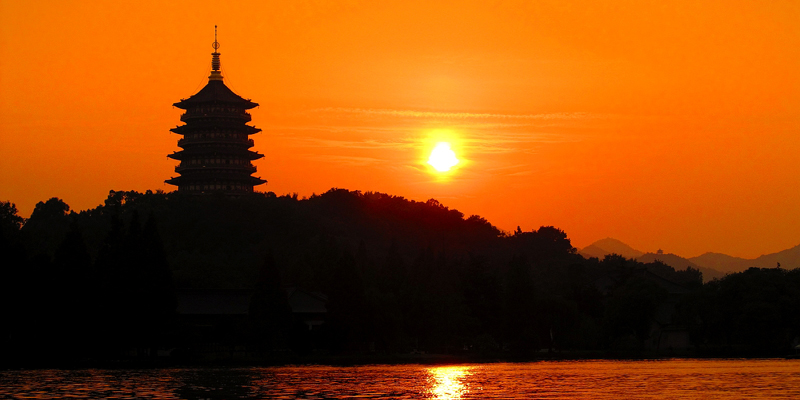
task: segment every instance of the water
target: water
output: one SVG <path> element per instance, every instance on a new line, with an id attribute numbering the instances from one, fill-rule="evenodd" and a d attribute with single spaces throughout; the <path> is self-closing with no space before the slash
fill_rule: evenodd
<path id="1" fill-rule="evenodd" d="M 0 399 L 311 399 L 676 399 L 727 399 L 764 398 L 777 399 L 800 398 L 800 360 L 782 360 L 674 360 L 652 361 L 569 361 L 522 363 L 473 364 L 446 366 L 404 365 L 374 365 L 347 367 L 312 366 L 216 369 L 206 368 L 127 370 L 70 370 L 0 371 Z"/>

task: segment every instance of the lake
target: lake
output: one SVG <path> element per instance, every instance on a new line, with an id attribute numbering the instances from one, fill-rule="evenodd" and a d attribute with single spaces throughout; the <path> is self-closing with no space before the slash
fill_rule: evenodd
<path id="1" fill-rule="evenodd" d="M 744 360 L 715 360 L 672 359 L 648 361 L 615 361 L 597 360 L 470 364 L 443 366 L 417 365 L 313 366 L 294 366 L 253 368 L 197 368 L 106 370 L 41 370 L 0 372 L 0 399 L 277 399 L 633 399 L 727 399 L 758 398 L 779 399 L 800 398 L 800 360 L 768 359 Z"/>

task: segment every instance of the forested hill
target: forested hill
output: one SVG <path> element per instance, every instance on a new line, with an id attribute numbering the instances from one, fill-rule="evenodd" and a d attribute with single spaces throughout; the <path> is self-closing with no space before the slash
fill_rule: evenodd
<path id="1" fill-rule="evenodd" d="M 253 285 L 265 254 L 270 251 L 293 284 L 314 284 L 314 272 L 336 262 L 345 251 L 363 258 L 384 261 L 391 247 L 403 261 L 410 261 L 425 248 L 457 257 L 495 247 L 504 235 L 482 217 L 468 217 L 433 200 L 418 202 L 380 193 L 364 193 L 334 189 L 306 199 L 286 196 L 278 197 L 271 193 L 240 197 L 183 195 L 179 193 L 145 193 L 112 191 L 102 206 L 86 211 L 68 213 L 69 207 L 58 199 L 40 203 L 22 229 L 28 245 L 28 252 L 39 252 L 52 258 L 74 219 L 84 238 L 89 254 L 96 259 L 116 218 L 128 230 L 134 216 L 141 223 L 151 218 L 155 221 L 178 287 L 248 288 Z M 572 249 L 565 237 L 564 250 Z"/>
<path id="2" fill-rule="evenodd" d="M 291 283 L 313 284 L 317 277 L 312 272 L 334 263 L 345 251 L 374 263 L 386 261 L 390 251 L 404 262 L 410 262 L 426 250 L 454 259 L 480 255 L 507 263 L 516 247 L 518 252 L 533 251 L 532 256 L 571 256 L 574 251 L 564 232 L 554 228 L 545 229 L 508 236 L 477 215 L 467 217 L 433 199 L 421 202 L 380 193 L 332 189 L 326 193 L 305 199 L 268 193 L 241 197 L 184 195 L 179 193 L 111 191 L 103 206 L 75 213 L 62 201 L 55 198 L 39 203 L 22 229 L 28 252 L 52 259 L 74 220 L 85 241 L 89 256 L 96 259 L 117 219 L 123 229 L 130 229 L 133 217 L 141 224 L 152 217 L 156 224 L 177 285 L 181 287 L 243 288 L 253 284 L 265 254 L 271 251 Z M 526 244 L 538 244 L 536 251 Z"/>
<path id="3" fill-rule="evenodd" d="M 576 253 L 564 231 L 553 227 L 504 233 L 479 216 L 468 217 L 433 200 L 419 202 L 385 194 L 334 189 L 307 199 L 268 193 L 236 197 L 220 195 L 199 196 L 157 192 L 111 192 L 101 207 L 75 213 L 57 197 L 37 204 L 29 220 L 22 219 L 11 202 L 0 202 L 0 253 L 4 258 L 0 305 L 11 321 L 2 332 L 7 349 L 22 349 L 47 343 L 41 354 L 84 348 L 99 352 L 136 346 L 188 346 L 169 335 L 176 319 L 176 293 L 182 290 L 240 289 L 250 293 L 250 324 L 233 331 L 242 343 L 281 349 L 288 345 L 277 339 L 263 344 L 264 338 L 296 337 L 300 330 L 282 325 L 287 313 L 284 288 L 297 287 L 325 294 L 329 300 L 319 346 L 332 350 L 361 348 L 368 343 L 385 352 L 476 350 L 502 352 L 509 357 L 534 354 L 541 349 L 664 349 L 670 346 L 753 349 L 781 353 L 800 333 L 798 301 L 800 271 L 754 269 L 703 285 L 701 272 L 691 267 L 680 272 L 661 262 L 643 263 L 613 255 L 587 259 Z M 681 332 L 682 342 L 662 342 L 664 332 Z M 56 329 L 62 336 L 50 337 Z"/>

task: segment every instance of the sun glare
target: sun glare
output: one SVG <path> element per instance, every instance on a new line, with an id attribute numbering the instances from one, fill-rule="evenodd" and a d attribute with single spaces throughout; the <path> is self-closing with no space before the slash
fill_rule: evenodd
<path id="1" fill-rule="evenodd" d="M 471 374 L 469 366 L 448 366 L 446 367 L 438 367 L 430 368 L 428 371 L 433 379 L 433 384 L 429 390 L 435 399 L 447 399 L 451 400 L 462 399 L 463 396 L 469 393 L 469 389 L 463 380 Z"/>
<path id="2" fill-rule="evenodd" d="M 460 162 L 456 157 L 455 153 L 451 148 L 449 143 L 445 142 L 441 142 L 436 144 L 435 148 L 433 149 L 427 162 L 430 165 L 436 170 L 440 172 L 446 172 L 456 165 Z"/>

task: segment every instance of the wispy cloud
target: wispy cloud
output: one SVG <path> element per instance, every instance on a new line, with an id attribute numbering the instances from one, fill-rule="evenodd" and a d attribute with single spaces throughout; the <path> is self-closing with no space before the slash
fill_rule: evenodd
<path id="1" fill-rule="evenodd" d="M 394 140 L 390 141 L 366 140 L 349 140 L 339 139 L 317 138 L 311 137 L 300 139 L 304 146 L 308 146 L 328 148 L 332 148 L 341 147 L 351 149 L 395 149 L 414 148 L 418 145 L 408 140 Z"/>
<path id="2" fill-rule="evenodd" d="M 454 132 L 454 143 L 459 156 L 464 162 L 461 173 L 447 178 L 451 181 L 484 179 L 488 176 L 513 176 L 522 177 L 535 173 L 535 168 L 523 161 L 529 154 L 537 154 L 547 145 L 580 141 L 584 139 L 584 131 L 575 127 L 585 121 L 604 118 L 603 115 L 582 113 L 517 114 L 423 111 L 417 110 L 331 107 L 308 110 L 291 118 L 301 118 L 288 123 L 281 121 L 264 129 L 266 134 L 284 137 L 286 143 L 299 154 L 309 159 L 336 164 L 392 170 L 397 169 L 396 173 L 415 172 L 411 176 L 429 178 L 424 163 L 424 155 L 431 144 L 429 134 L 439 128 Z"/>
<path id="3" fill-rule="evenodd" d="M 312 158 L 318 161 L 329 162 L 339 165 L 362 166 L 366 166 L 385 163 L 387 161 L 378 158 L 357 156 L 339 155 L 315 154 L 307 156 Z"/>
<path id="4" fill-rule="evenodd" d="M 321 108 L 313 110 L 315 112 L 325 112 L 334 113 L 355 114 L 377 116 L 406 117 L 428 119 L 498 119 L 521 120 L 573 120 L 580 119 L 599 118 L 600 115 L 581 112 L 569 113 L 522 114 L 481 113 L 426 111 L 390 109 L 352 108 Z"/>
<path id="5" fill-rule="evenodd" d="M 352 127 L 315 125 L 302 127 L 293 126 L 279 127 L 272 127 L 269 134 L 274 135 L 293 136 L 292 140 L 298 147 L 315 148 L 344 148 L 352 150 L 382 150 L 403 151 L 419 149 L 429 144 L 420 140 L 420 136 L 414 133 L 414 129 L 406 127 L 392 127 L 366 126 Z M 497 154 L 521 152 L 531 153 L 539 145 L 580 141 L 580 135 L 568 135 L 533 131 L 529 128 L 518 130 L 474 128 L 462 131 L 460 135 L 460 147 L 472 153 Z"/>

